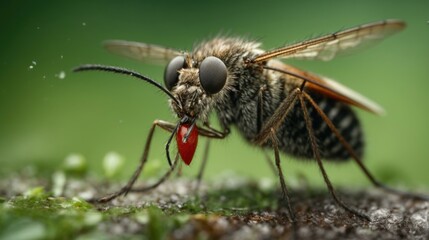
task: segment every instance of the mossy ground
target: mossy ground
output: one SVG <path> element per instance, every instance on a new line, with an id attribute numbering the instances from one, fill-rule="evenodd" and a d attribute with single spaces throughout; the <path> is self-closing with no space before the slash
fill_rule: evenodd
<path id="1" fill-rule="evenodd" d="M 173 178 L 153 191 L 145 193 L 132 193 L 105 204 L 89 204 L 85 199 L 102 195 L 120 187 L 120 183 L 110 183 L 102 182 L 86 177 L 67 177 L 59 192 L 54 180 L 20 174 L 11 176 L 0 181 L 0 239 L 167 239 L 264 239 L 296 237 L 300 239 L 399 239 L 403 238 L 416 239 L 427 239 L 429 235 L 429 203 L 402 198 L 376 190 L 354 191 L 339 189 L 342 197 L 348 204 L 365 212 L 372 218 L 371 222 L 353 216 L 337 206 L 326 191 L 291 189 L 291 199 L 298 222 L 295 227 L 290 224 L 284 204 L 280 201 L 276 182 L 254 181 L 233 176 L 225 177 L 217 182 L 203 183 L 198 192 L 195 192 L 195 181 L 181 178 Z"/>

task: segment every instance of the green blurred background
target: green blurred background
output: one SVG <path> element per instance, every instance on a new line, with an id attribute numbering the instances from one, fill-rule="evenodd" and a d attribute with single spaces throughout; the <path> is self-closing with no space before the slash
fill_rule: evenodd
<path id="1" fill-rule="evenodd" d="M 154 88 L 133 79 L 108 73 L 70 73 L 73 67 L 87 62 L 122 66 L 134 69 L 162 82 L 163 67 L 144 64 L 106 53 L 99 44 L 105 39 L 122 39 L 154 43 L 188 51 L 195 43 L 221 33 L 260 39 L 265 49 L 269 49 L 322 34 L 365 23 L 390 18 L 404 19 L 408 25 L 406 30 L 365 51 L 328 62 L 295 61 L 291 63 L 301 68 L 331 77 L 380 103 L 387 111 L 387 116 L 379 117 L 357 109 L 366 131 L 368 145 L 365 161 L 375 175 L 385 180 L 414 187 L 427 187 L 429 180 L 428 114 L 429 60 L 429 1 L 242 1 L 120 1 L 76 1 L 13 1 L 1 4 L 0 13 L 1 34 L 0 39 L 0 157 L 2 175 L 19 170 L 29 165 L 50 171 L 60 168 L 66 156 L 72 153 L 82 154 L 88 161 L 90 172 L 102 178 L 101 161 L 108 152 L 115 151 L 124 157 L 126 164 L 120 175 L 123 179 L 130 176 L 136 165 L 149 129 L 154 119 L 176 121 L 166 103 L 166 97 Z M 232 129 L 232 134 L 226 140 L 213 141 L 205 178 L 216 178 L 221 172 L 230 170 L 251 178 L 273 177 L 261 151 L 249 145 Z M 339 185 L 368 185 L 367 180 L 354 163 L 329 164 L 328 171 L 333 181 Z M 322 185 L 323 181 L 315 164 L 299 161 L 282 155 L 286 177 L 303 175 L 315 185 Z M 169 134 L 157 130 L 151 149 L 150 162 L 162 173 L 168 168 L 163 148 Z M 184 168 L 185 174 L 190 177 L 198 171 L 204 139 L 200 138 L 200 145 L 192 166 Z"/>

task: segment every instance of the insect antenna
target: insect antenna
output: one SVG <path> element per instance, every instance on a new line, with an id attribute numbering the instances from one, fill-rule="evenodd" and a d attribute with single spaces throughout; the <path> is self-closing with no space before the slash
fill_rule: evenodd
<path id="1" fill-rule="evenodd" d="M 138 78 L 139 79 L 145 81 L 161 90 L 162 91 L 166 94 L 181 107 L 181 105 L 179 101 L 173 96 L 171 92 L 167 90 L 167 89 L 157 82 L 135 71 L 124 68 L 113 66 L 102 65 L 94 64 L 85 64 L 73 69 L 73 72 L 90 71 L 94 70 L 97 71 L 103 71 L 110 72 L 127 75 Z"/>

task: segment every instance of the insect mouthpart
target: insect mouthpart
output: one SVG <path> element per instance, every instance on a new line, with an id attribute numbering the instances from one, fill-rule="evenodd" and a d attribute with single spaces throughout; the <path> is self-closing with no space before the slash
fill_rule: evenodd
<path id="1" fill-rule="evenodd" d="M 198 142 L 198 129 L 196 123 L 196 119 L 187 120 L 190 119 L 186 116 L 180 120 L 177 131 L 176 136 L 176 140 L 180 156 L 185 164 L 190 165 L 194 155 Z"/>

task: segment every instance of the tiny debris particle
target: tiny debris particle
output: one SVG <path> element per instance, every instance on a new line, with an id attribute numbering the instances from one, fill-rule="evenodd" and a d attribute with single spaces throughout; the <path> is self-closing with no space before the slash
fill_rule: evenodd
<path id="1" fill-rule="evenodd" d="M 82 26 L 86 26 L 86 22 L 82 22 Z"/>
<path id="2" fill-rule="evenodd" d="M 170 201 L 173 203 L 175 203 L 179 201 L 179 197 L 175 194 L 172 194 L 170 198 Z"/>
<path id="3" fill-rule="evenodd" d="M 371 214 L 371 218 L 372 222 L 378 222 L 387 218 L 389 213 L 389 210 L 384 208 L 381 208 L 376 210 Z"/>
<path id="4" fill-rule="evenodd" d="M 235 232 L 233 233 L 232 238 L 233 239 L 257 239 L 257 236 L 254 235 L 254 231 L 252 231 L 252 228 L 248 226 L 245 225 L 243 226 Z"/>
<path id="5" fill-rule="evenodd" d="M 269 225 L 267 224 L 264 224 L 256 226 L 258 227 L 260 232 L 264 235 L 269 235 L 271 231 L 271 229 Z"/>
<path id="6" fill-rule="evenodd" d="M 425 213 L 415 213 L 411 215 L 410 220 L 410 221 L 414 227 L 415 228 L 409 231 L 414 234 L 419 233 L 429 233 L 429 228 L 428 217 L 427 212 Z"/>
<path id="7" fill-rule="evenodd" d="M 372 234 L 370 233 L 373 233 L 370 229 L 359 227 L 355 229 L 356 233 L 359 235 L 364 236 L 368 235 L 368 236 Z"/>
<path id="8" fill-rule="evenodd" d="M 185 186 L 183 185 L 179 185 L 181 186 L 178 186 L 176 190 L 177 190 L 177 194 L 182 195 L 183 195 L 187 194 L 188 190 L 189 189 Z"/>
<path id="9" fill-rule="evenodd" d="M 298 231 L 299 236 L 304 238 L 308 238 L 311 234 L 311 232 L 309 228 L 310 227 L 305 226 L 303 227 L 301 227 Z"/>
<path id="10" fill-rule="evenodd" d="M 88 191 L 83 191 L 78 193 L 78 196 L 83 199 L 91 199 L 95 197 L 94 191 L 90 190 L 86 190 Z"/>
<path id="11" fill-rule="evenodd" d="M 332 224 L 334 221 L 333 220 L 328 218 L 324 218 L 324 221 L 329 224 Z"/>
<path id="12" fill-rule="evenodd" d="M 403 215 L 400 213 L 394 212 L 389 216 L 389 220 L 388 218 L 386 226 L 387 230 L 388 230 L 392 232 L 396 232 L 398 229 L 399 228 L 398 223 L 403 222 Z"/>
<path id="13" fill-rule="evenodd" d="M 219 229 L 227 229 L 228 225 L 229 227 L 229 222 L 225 219 L 227 218 L 221 217 L 220 218 L 219 217 L 215 223 L 215 227 Z"/>

